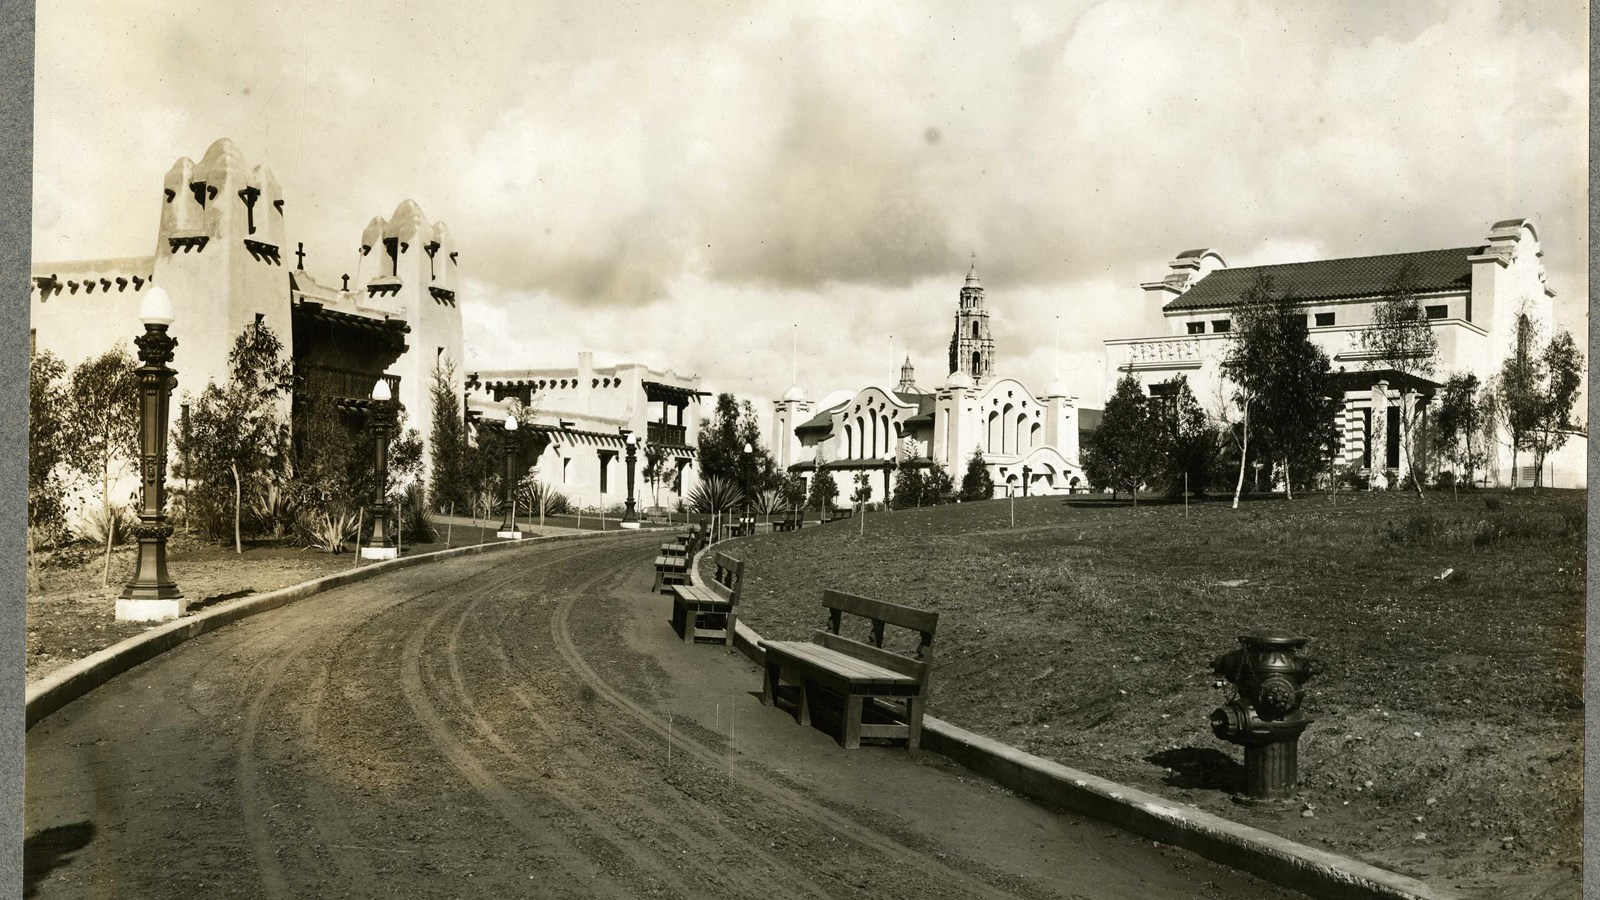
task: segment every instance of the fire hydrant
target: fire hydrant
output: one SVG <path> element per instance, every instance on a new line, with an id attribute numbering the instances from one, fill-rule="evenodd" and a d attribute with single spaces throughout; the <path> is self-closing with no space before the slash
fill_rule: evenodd
<path id="1" fill-rule="evenodd" d="M 1219 738 L 1245 747 L 1245 783 L 1242 802 L 1288 800 L 1296 785 L 1298 741 L 1303 731 L 1313 720 L 1301 709 L 1305 683 L 1322 670 L 1316 661 L 1295 654 L 1309 639 L 1267 629 L 1238 637 L 1243 646 L 1216 657 L 1212 664 L 1214 672 L 1236 686 L 1239 695 L 1209 715 L 1214 734 Z"/>

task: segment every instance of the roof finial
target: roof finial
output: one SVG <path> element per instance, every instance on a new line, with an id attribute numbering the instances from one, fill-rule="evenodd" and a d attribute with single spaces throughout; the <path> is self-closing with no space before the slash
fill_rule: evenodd
<path id="1" fill-rule="evenodd" d="M 965 280 L 966 285 L 971 286 L 977 285 L 979 281 L 976 269 L 976 254 L 974 250 L 971 254 L 971 266 Z"/>

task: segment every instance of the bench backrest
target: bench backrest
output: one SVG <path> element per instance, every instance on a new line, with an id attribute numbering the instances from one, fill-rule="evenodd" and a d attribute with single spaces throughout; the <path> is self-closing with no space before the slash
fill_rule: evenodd
<path id="1" fill-rule="evenodd" d="M 714 555 L 713 576 L 709 586 L 717 595 L 731 603 L 737 603 L 742 583 L 744 565 L 743 561 L 719 552 Z"/>
<path id="2" fill-rule="evenodd" d="M 914 678 L 925 687 L 928 682 L 932 659 L 932 644 L 938 621 L 938 613 L 826 589 L 821 600 L 829 615 L 827 629 L 817 629 L 813 637 L 814 642 L 873 664 Z M 919 633 L 920 640 L 913 658 L 883 648 L 885 625 L 902 627 Z M 870 643 L 864 643 L 841 635 L 842 616 L 847 613 L 865 618 L 871 622 Z"/>

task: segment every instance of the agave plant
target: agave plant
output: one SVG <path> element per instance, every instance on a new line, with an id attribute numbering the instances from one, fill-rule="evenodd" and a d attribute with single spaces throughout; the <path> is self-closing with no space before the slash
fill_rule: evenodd
<path id="1" fill-rule="evenodd" d="M 715 514 L 730 511 L 742 503 L 744 499 L 744 493 L 733 480 L 719 476 L 709 476 L 696 485 L 689 495 L 688 500 L 691 509 L 698 513 Z"/>
<path id="2" fill-rule="evenodd" d="M 752 495 L 751 502 L 753 512 L 760 515 L 772 515 L 787 512 L 790 507 L 788 499 L 783 492 L 778 490 L 769 489 L 756 492 Z"/>
<path id="3" fill-rule="evenodd" d="M 358 525 L 356 516 L 346 513 L 319 512 L 309 516 L 303 523 L 304 536 L 309 546 L 315 549 L 334 554 L 343 552 L 345 543 L 355 537 L 355 532 Z"/>

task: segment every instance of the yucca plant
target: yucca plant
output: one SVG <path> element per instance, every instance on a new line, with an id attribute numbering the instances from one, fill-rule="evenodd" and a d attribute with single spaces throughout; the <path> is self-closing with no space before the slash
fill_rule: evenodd
<path id="1" fill-rule="evenodd" d="M 303 538 L 311 548 L 334 554 L 342 553 L 346 542 L 354 539 L 357 526 L 357 516 L 347 513 L 318 512 L 305 517 L 302 521 Z"/>
<path id="2" fill-rule="evenodd" d="M 782 492 L 778 490 L 769 489 L 755 492 L 752 496 L 751 503 L 753 512 L 760 515 L 768 516 L 787 512 L 789 508 L 788 500 Z"/>
<path id="3" fill-rule="evenodd" d="M 741 488 L 731 479 L 718 476 L 708 476 L 691 490 L 688 497 L 689 507 L 696 512 L 713 516 L 712 534 L 716 535 L 721 514 L 732 511 L 744 501 L 744 494 Z"/>

